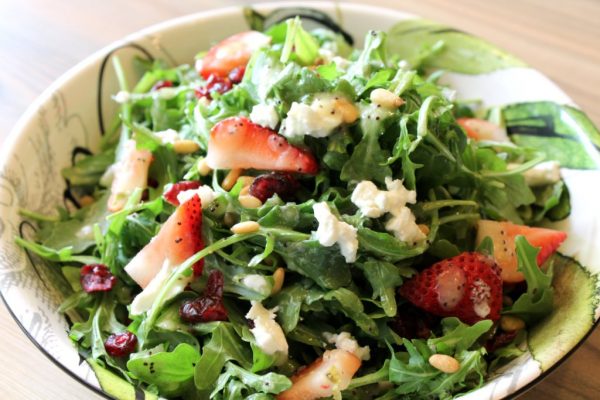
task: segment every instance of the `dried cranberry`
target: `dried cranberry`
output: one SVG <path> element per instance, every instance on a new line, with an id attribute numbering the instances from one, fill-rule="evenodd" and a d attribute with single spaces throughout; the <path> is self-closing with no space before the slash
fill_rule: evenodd
<path id="1" fill-rule="evenodd" d="M 116 283 L 117 281 L 116 277 L 111 273 L 106 265 L 100 264 L 90 264 L 82 267 L 80 271 L 80 282 L 84 291 L 88 293 L 104 291 L 110 291 Z"/>
<path id="2" fill-rule="evenodd" d="M 212 94 L 216 92 L 222 94 L 232 89 L 232 82 L 227 78 L 222 78 L 216 75 L 211 74 L 205 84 L 205 85 L 195 90 L 195 94 L 197 98 L 201 98 L 206 97 L 208 100 L 212 99 Z"/>
<path id="3" fill-rule="evenodd" d="M 173 82 L 168 80 L 160 80 L 154 84 L 151 90 L 152 91 L 156 91 L 163 88 L 168 87 L 173 87 Z"/>
<path id="4" fill-rule="evenodd" d="M 204 294 L 206 296 L 214 297 L 218 298 L 222 298 L 223 296 L 224 278 L 222 272 L 218 270 L 214 270 L 210 272 L 208 279 Z"/>
<path id="5" fill-rule="evenodd" d="M 184 322 L 193 323 L 216 321 L 227 321 L 227 311 L 222 301 L 224 281 L 223 274 L 217 270 L 213 270 L 209 275 L 206 288 L 203 295 L 195 299 L 184 302 L 181 306 L 179 310 L 180 317 Z"/>
<path id="6" fill-rule="evenodd" d="M 182 181 L 172 184 L 168 185 L 163 195 L 164 199 L 171 204 L 176 206 L 181 205 L 177 197 L 180 192 L 199 188 L 201 183 L 197 181 Z"/>
<path id="7" fill-rule="evenodd" d="M 190 323 L 196 323 L 216 321 L 227 321 L 227 311 L 224 306 L 221 299 L 213 297 L 202 296 L 193 300 L 190 300 L 183 303 L 179 311 L 181 319 L 185 322 Z"/>
<path id="8" fill-rule="evenodd" d="M 294 195 L 300 187 L 299 183 L 295 177 L 291 174 L 287 173 L 274 172 L 274 173 L 260 175 L 255 178 L 249 189 L 249 194 L 261 200 L 263 203 L 275 194 L 276 194 L 285 201 L 293 199 Z"/>
<path id="9" fill-rule="evenodd" d="M 121 357 L 126 356 L 133 352 L 137 344 L 137 338 L 132 332 L 127 331 L 120 333 L 114 333 L 110 335 L 107 339 L 104 344 L 105 349 L 108 354 L 113 357 Z"/>
<path id="10" fill-rule="evenodd" d="M 431 337 L 431 330 L 439 321 L 440 319 L 424 311 L 420 310 L 409 304 L 405 304 L 399 310 L 394 320 L 390 324 L 391 328 L 400 336 L 407 339 L 413 339 L 417 338 L 424 339 Z"/>
<path id="11" fill-rule="evenodd" d="M 485 343 L 485 347 L 489 354 L 500 348 L 506 346 L 514 340 L 518 333 L 518 331 L 506 332 L 502 331 L 498 331 L 496 334 Z"/>
<path id="12" fill-rule="evenodd" d="M 228 77 L 230 81 L 234 84 L 241 82 L 245 73 L 245 66 L 239 66 L 230 71 Z"/>

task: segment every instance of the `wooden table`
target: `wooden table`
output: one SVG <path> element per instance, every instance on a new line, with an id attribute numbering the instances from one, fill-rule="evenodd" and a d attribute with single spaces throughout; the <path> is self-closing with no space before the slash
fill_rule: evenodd
<path id="1" fill-rule="evenodd" d="M 148 25 L 189 13 L 225 6 L 251 4 L 247 0 L 199 0 L 171 1 L 167 0 L 91 1 L 21 0 L 0 2 L 0 56 L 2 73 L 0 77 L 0 144 L 26 108 L 41 91 L 68 69 L 96 50 L 125 35 Z M 485 38 L 519 56 L 557 82 L 590 116 L 596 125 L 600 126 L 600 3 L 596 0 L 506 0 L 502 1 L 386 0 L 372 0 L 368 2 L 406 11 L 455 26 Z M 0 399 L 95 399 L 99 397 L 66 375 L 35 349 L 11 318 L 4 306 L 0 306 Z M 600 331 L 596 331 L 564 365 L 543 382 L 524 395 L 522 399 L 600 399 Z"/>

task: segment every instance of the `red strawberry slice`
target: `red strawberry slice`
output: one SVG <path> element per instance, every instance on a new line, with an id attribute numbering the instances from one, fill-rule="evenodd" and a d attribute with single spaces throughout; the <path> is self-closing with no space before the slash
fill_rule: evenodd
<path id="1" fill-rule="evenodd" d="M 523 235 L 531 245 L 540 248 L 537 258 L 538 265 L 541 266 L 558 248 L 568 235 L 564 232 L 550 229 L 517 225 L 510 222 L 500 222 L 488 220 L 482 220 L 478 222 L 477 244 L 481 243 L 488 236 L 492 239 L 494 246 L 494 256 L 502 271 L 502 278 L 504 282 L 513 283 L 524 281 L 524 275 L 518 271 L 518 264 L 514 240 L 517 235 Z"/>
<path id="2" fill-rule="evenodd" d="M 163 194 L 163 198 L 168 202 L 175 206 L 179 206 L 180 203 L 177 197 L 179 193 L 187 190 L 196 189 L 201 186 L 201 183 L 197 181 L 182 181 L 176 183 L 167 185 Z"/>
<path id="3" fill-rule="evenodd" d="M 202 228 L 202 208 L 199 196 L 195 195 L 189 200 L 181 205 L 177 209 L 162 226 L 158 234 L 130 261 L 124 270 L 144 289 L 158 273 L 167 259 L 172 266 L 178 265 L 194 254 L 201 250 L 204 246 L 201 234 Z M 202 273 L 203 259 L 194 265 L 194 273 L 197 277 Z"/>
<path id="4" fill-rule="evenodd" d="M 505 129 L 486 120 L 475 118 L 458 118 L 456 121 L 465 131 L 468 137 L 477 140 L 486 140 L 502 142 L 508 142 L 509 140 Z"/>
<path id="5" fill-rule="evenodd" d="M 311 153 L 289 144 L 285 138 L 274 131 L 256 124 L 243 117 L 231 117 L 217 123 L 212 129 L 208 145 L 208 150 L 206 160 L 208 166 L 214 169 L 230 169 L 237 168 L 297 172 L 309 174 L 316 174 L 318 170 L 318 163 Z"/>
<path id="6" fill-rule="evenodd" d="M 500 277 L 500 270 L 495 262 L 491 257 L 478 253 L 466 252 L 452 258 L 443 260 L 425 269 L 402 285 L 400 289 L 400 294 L 416 306 L 432 314 L 444 317 L 456 317 L 466 323 L 472 324 L 484 319 L 499 320 L 502 303 L 502 281 Z"/>
<path id="7" fill-rule="evenodd" d="M 200 75 L 206 79 L 212 74 L 222 77 L 227 77 L 232 70 L 238 67 L 245 67 L 254 51 L 266 45 L 270 42 L 270 37 L 259 32 L 255 31 L 247 31 L 232 36 L 220 42 L 211 48 L 205 56 L 196 63 L 196 69 Z"/>

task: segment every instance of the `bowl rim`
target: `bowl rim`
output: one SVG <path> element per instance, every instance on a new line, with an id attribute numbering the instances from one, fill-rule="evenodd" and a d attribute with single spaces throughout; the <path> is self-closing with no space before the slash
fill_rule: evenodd
<path id="1" fill-rule="evenodd" d="M 99 63 L 121 46 L 134 42 L 147 36 L 187 24 L 198 23 L 215 18 L 231 16 L 238 13 L 246 6 L 263 12 L 278 8 L 291 8 L 304 7 L 336 12 L 343 9 L 355 12 L 364 12 L 372 14 L 386 14 L 399 19 L 412 18 L 424 18 L 417 14 L 382 6 L 334 1 L 304 1 L 280 1 L 222 7 L 196 12 L 171 18 L 155 23 L 126 35 L 93 52 L 64 72 L 36 97 L 19 118 L 3 142 L 0 151 L 0 170 L 4 169 L 9 163 L 9 157 L 18 143 L 25 127 L 33 118 L 38 109 L 62 86 L 75 76 Z M 75 373 L 46 350 L 31 334 L 18 318 L 0 290 L 0 299 L 17 325 L 38 350 L 60 369 L 93 392 L 106 399 L 113 399 L 100 386 L 96 386 Z M 600 318 L 595 320 L 591 327 L 581 339 L 552 366 L 512 393 L 507 395 L 502 399 L 515 399 L 531 389 L 558 369 L 564 363 L 581 347 L 600 324 Z M 533 69 L 545 75 L 541 71 Z M 498 48 L 494 43 L 489 42 Z M 561 87 L 556 85 L 564 92 Z"/>

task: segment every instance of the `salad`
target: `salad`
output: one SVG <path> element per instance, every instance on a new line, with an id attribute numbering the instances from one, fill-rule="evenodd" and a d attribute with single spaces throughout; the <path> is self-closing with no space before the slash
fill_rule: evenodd
<path id="1" fill-rule="evenodd" d="M 97 373 L 105 389 L 127 382 L 149 395 L 189 399 L 447 399 L 480 387 L 500 366 L 526 352 L 527 331 L 553 310 L 552 257 L 567 234 L 536 226 L 545 221 L 565 219 L 570 212 L 569 195 L 556 162 L 546 160 L 536 149 L 519 147 L 510 141 L 497 110 L 479 110 L 476 102 L 455 102 L 453 89 L 438 83 L 443 72 L 424 68 L 426 58 L 435 57 L 444 44 L 422 49 L 420 61 L 407 63 L 400 53 L 388 52 L 385 32 L 369 31 L 362 50 L 353 48 L 341 35 L 326 29 L 305 30 L 299 17 L 270 27 L 266 32 L 241 32 L 198 54 L 195 65 L 169 66 L 161 61 L 136 60 L 143 77 L 131 87 L 117 58 L 113 64 L 122 89 L 113 97 L 121 106 L 112 130 L 103 136 L 99 153 L 86 155 L 61 172 L 69 183 L 76 210 L 60 208 L 57 217 L 21 211 L 39 226 L 35 241 L 17 238 L 18 243 L 61 271 L 69 295 L 59 309 L 70 319 L 69 337 Z"/>

